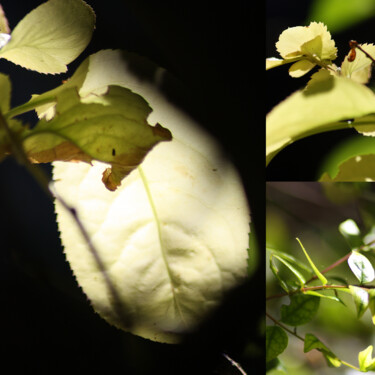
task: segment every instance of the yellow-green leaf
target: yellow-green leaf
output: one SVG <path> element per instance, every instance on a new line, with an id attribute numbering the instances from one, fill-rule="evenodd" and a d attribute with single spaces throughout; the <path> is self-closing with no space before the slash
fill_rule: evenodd
<path id="1" fill-rule="evenodd" d="M 349 127 L 348 123 L 339 121 L 366 115 L 375 111 L 375 95 L 370 89 L 348 78 L 331 75 L 327 70 L 321 70 L 313 75 L 306 89 L 297 91 L 271 110 L 266 119 L 266 158 L 268 164 L 277 153 L 289 144 L 304 137 L 322 132 Z"/>
<path id="2" fill-rule="evenodd" d="M 31 160 L 36 163 L 44 163 L 59 160 L 87 161 L 98 160 L 109 163 L 111 167 L 105 174 L 103 181 L 108 189 L 114 190 L 120 185 L 123 178 L 141 163 L 147 153 L 159 142 L 172 139 L 169 131 L 158 124 L 153 127 L 146 122 L 151 109 L 143 98 L 122 87 L 111 86 L 107 94 L 100 97 L 91 97 L 82 102 L 76 90 L 72 88 L 61 92 L 57 97 L 56 116 L 50 121 L 43 119 L 30 131 L 23 138 L 23 144 L 25 151 Z"/>
<path id="3" fill-rule="evenodd" d="M 25 16 L 17 25 L 11 33 L 11 40 L 0 51 L 0 58 L 4 58 L 12 62 L 28 69 L 35 70 L 41 73 L 50 73 L 52 74 L 66 72 L 68 64 L 76 58 L 87 46 L 91 38 L 95 23 L 95 15 L 91 7 L 82 0 L 49 0 L 38 7 Z"/>

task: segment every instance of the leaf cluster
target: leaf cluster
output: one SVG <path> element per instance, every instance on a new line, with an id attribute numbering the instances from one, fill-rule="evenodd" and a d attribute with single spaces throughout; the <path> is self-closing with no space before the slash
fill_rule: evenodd
<path id="1" fill-rule="evenodd" d="M 270 269 L 284 292 L 267 297 L 268 301 L 278 298 L 288 296 L 291 303 L 282 305 L 280 311 L 280 320 L 267 313 L 267 317 L 274 323 L 266 327 L 266 351 L 267 367 L 269 371 L 277 369 L 282 372 L 282 362 L 278 357 L 288 347 L 288 335 L 292 335 L 304 342 L 304 353 L 315 349 L 321 352 L 329 367 L 339 367 L 343 365 L 365 372 L 375 370 L 375 360 L 372 356 L 372 345 L 358 353 L 358 367 L 352 365 L 341 359 L 314 334 L 309 332 L 301 336 L 297 331 L 297 327 L 303 326 L 311 322 L 316 316 L 319 310 L 321 298 L 333 301 L 330 303 L 340 303 L 346 306 L 342 297 L 342 293 L 350 294 L 356 308 L 358 320 L 362 317 L 366 311 L 370 311 L 373 324 L 375 324 L 375 291 L 370 283 L 375 279 L 374 269 L 366 254 L 374 251 L 374 227 L 368 233 L 362 234 L 357 225 L 351 218 L 339 224 L 338 229 L 352 249 L 347 255 L 323 270 L 319 270 L 299 239 L 297 238 L 307 262 L 303 262 L 290 254 L 272 248 L 268 248 Z M 333 277 L 326 277 L 327 273 L 343 262 L 347 262 L 348 267 L 357 280 L 358 284 L 349 284 L 346 280 Z M 281 276 L 280 265 L 289 271 L 289 276 Z"/>
<path id="2" fill-rule="evenodd" d="M 159 142 L 171 140 L 172 136 L 169 130 L 158 124 L 152 126 L 146 121 L 152 109 L 144 99 L 127 88 L 122 79 L 124 66 L 123 51 L 104 50 L 90 56 L 82 62 L 73 75 L 59 87 L 44 93 L 33 95 L 29 101 L 15 108 L 11 108 L 11 82 L 9 77 L 0 73 L 0 160 L 13 153 L 21 162 L 20 149 L 31 163 L 44 163 L 56 161 L 82 161 L 90 163 L 95 160 L 107 163 L 108 167 L 103 174 L 103 182 L 109 190 L 115 190 L 121 183 L 124 177 L 140 164 L 148 152 Z M 95 25 L 95 15 L 91 7 L 81 0 L 50 0 L 33 10 L 20 21 L 13 31 L 10 30 L 3 9 L 0 13 L 0 57 L 26 68 L 45 74 L 53 74 L 67 72 L 67 65 L 74 60 L 87 46 L 91 38 Z M 34 127 L 21 123 L 17 116 L 30 111 L 35 111 L 40 119 Z"/>
<path id="3" fill-rule="evenodd" d="M 268 114 L 266 120 L 267 129 L 266 136 L 266 156 L 267 164 L 286 146 L 302 138 L 323 132 L 351 128 L 363 135 L 372 137 L 375 133 L 375 96 L 373 91 L 369 86 L 375 54 L 375 44 L 367 43 L 360 44 L 354 41 L 349 42 L 349 51 L 340 65 L 336 65 L 337 49 L 331 35 L 323 23 L 312 22 L 307 26 L 300 26 L 288 28 L 282 32 L 275 47 L 282 58 L 266 58 L 266 70 L 290 63 L 289 75 L 294 78 L 301 77 L 311 72 L 314 68 L 318 68 L 304 88 L 295 92 L 273 108 Z M 371 181 L 375 180 L 374 171 L 374 154 L 366 149 L 356 149 L 356 153 L 344 156 L 342 160 L 338 161 L 337 171 L 328 170 L 322 173 L 321 181 Z"/>

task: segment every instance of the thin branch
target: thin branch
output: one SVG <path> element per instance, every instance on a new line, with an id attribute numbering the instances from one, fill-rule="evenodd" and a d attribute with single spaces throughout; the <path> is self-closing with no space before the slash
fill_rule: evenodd
<path id="1" fill-rule="evenodd" d="M 132 324 L 131 319 L 126 312 L 126 309 L 117 291 L 109 277 L 104 264 L 100 256 L 98 251 L 91 240 L 90 236 L 86 230 L 75 209 L 68 204 L 55 190 L 53 184 L 46 175 L 42 169 L 30 162 L 17 135 L 10 129 L 2 113 L 0 111 L 0 128 L 3 128 L 9 138 L 12 154 L 19 164 L 23 165 L 34 178 L 38 184 L 53 203 L 55 199 L 71 214 L 79 230 L 84 238 L 93 257 L 99 269 L 103 276 L 106 285 L 113 300 L 113 306 L 119 318 L 126 327 L 130 328 Z"/>
<path id="2" fill-rule="evenodd" d="M 225 353 L 222 353 L 222 354 L 233 366 L 237 368 L 239 372 L 243 375 L 247 375 L 247 374 L 240 365 Z"/>

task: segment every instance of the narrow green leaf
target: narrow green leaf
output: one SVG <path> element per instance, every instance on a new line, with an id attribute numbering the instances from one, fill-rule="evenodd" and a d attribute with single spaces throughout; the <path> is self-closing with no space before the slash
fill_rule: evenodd
<path id="1" fill-rule="evenodd" d="M 363 245 L 363 242 L 360 230 L 354 220 L 350 219 L 347 219 L 347 220 L 341 223 L 340 222 L 339 229 L 340 233 L 341 233 L 348 243 L 351 249 L 353 250 Z"/>
<path id="2" fill-rule="evenodd" d="M 316 314 L 318 310 L 320 302 L 320 298 L 313 296 L 303 294 L 299 293 L 300 294 L 295 294 L 290 297 L 290 305 L 281 305 L 281 321 L 287 324 L 295 327 L 301 325 L 305 324 L 312 320 Z"/>
<path id="3" fill-rule="evenodd" d="M 309 256 L 307 252 L 303 246 L 301 242 L 298 238 L 296 238 L 300 245 L 306 257 L 310 264 L 316 275 L 322 283 L 324 285 L 326 285 L 328 281 L 327 280 L 321 273 L 317 268 Z"/>
<path id="4" fill-rule="evenodd" d="M 348 259 L 348 264 L 350 268 L 354 274 L 361 284 L 373 281 L 375 277 L 375 272 L 373 267 L 369 260 L 363 255 L 358 252 L 353 250 L 352 253 Z"/>
<path id="5" fill-rule="evenodd" d="M 278 326 L 266 326 L 266 362 L 269 362 L 274 359 L 283 352 L 286 348 L 288 344 L 288 336 L 282 328 Z"/>
<path id="6" fill-rule="evenodd" d="M 352 293 L 352 294 L 355 304 L 357 311 L 357 318 L 361 318 L 369 306 L 369 295 L 367 291 L 359 287 L 354 286 L 350 285 L 349 287 Z"/>
<path id="7" fill-rule="evenodd" d="M 364 350 L 360 352 L 359 351 L 358 358 L 360 370 L 361 371 L 365 372 L 375 370 L 375 359 L 372 358 L 373 346 L 371 345 Z"/>
<path id="8" fill-rule="evenodd" d="M 278 281 L 281 287 L 287 292 L 291 291 L 290 290 L 287 283 L 281 278 L 279 274 L 279 270 L 276 265 L 274 261 L 272 254 L 270 257 L 270 268 L 274 275 Z"/>
<path id="9" fill-rule="evenodd" d="M 274 254 L 275 254 L 284 259 L 296 267 L 300 268 L 305 271 L 310 273 L 312 271 L 311 270 L 310 266 L 301 261 L 293 256 L 285 252 L 271 248 L 268 248 L 266 249 Z"/>
<path id="10" fill-rule="evenodd" d="M 268 164 L 276 154 L 289 144 L 302 138 L 315 134 L 333 130 L 348 128 L 349 124 L 340 120 L 360 117 L 374 112 L 375 102 L 375 95 L 369 88 L 348 78 L 332 75 L 327 71 L 320 71 L 315 73 L 306 89 L 296 92 L 272 109 L 266 119 L 266 155 Z"/>
<path id="11" fill-rule="evenodd" d="M 304 294 L 315 296 L 322 298 L 324 298 L 336 301 L 338 302 L 342 302 L 338 297 L 334 296 L 327 295 L 313 291 L 305 291 Z"/>
<path id="12" fill-rule="evenodd" d="M 57 96 L 56 116 L 51 121 L 40 120 L 36 126 L 23 137 L 24 150 L 33 162 L 44 163 L 59 160 L 67 161 L 72 160 L 90 161 L 97 160 L 110 164 L 108 169 L 103 173 L 103 181 L 109 190 L 114 190 L 120 185 L 123 178 L 141 163 L 146 155 L 158 142 L 170 140 L 171 136 L 170 132 L 158 124 L 154 127 L 147 124 L 147 118 L 151 109 L 143 98 L 122 87 L 112 86 L 107 94 L 101 97 L 90 97 L 83 103 L 74 88 L 60 92 Z"/>
<path id="13" fill-rule="evenodd" d="M 333 352 L 313 334 L 308 333 L 305 335 L 304 346 L 304 352 L 306 353 L 314 349 L 321 351 L 325 358 L 329 366 L 334 367 L 339 367 L 341 366 L 341 362 Z"/>
<path id="14" fill-rule="evenodd" d="M 87 46 L 91 38 L 95 23 L 95 15 L 90 6 L 81 0 L 49 0 L 36 8 L 28 14 L 20 21 L 11 34 L 11 40 L 0 51 L 0 58 L 4 58 L 12 62 L 28 69 L 35 70 L 41 73 L 49 73 L 53 74 L 65 72 L 68 69 L 66 65 L 73 61 Z"/>
<path id="15" fill-rule="evenodd" d="M 307 282 L 306 281 L 303 275 L 294 267 L 287 261 L 281 257 L 275 254 L 273 254 L 273 257 L 277 259 L 282 263 L 297 277 L 299 281 L 301 286 L 305 286 L 303 285 Z"/>

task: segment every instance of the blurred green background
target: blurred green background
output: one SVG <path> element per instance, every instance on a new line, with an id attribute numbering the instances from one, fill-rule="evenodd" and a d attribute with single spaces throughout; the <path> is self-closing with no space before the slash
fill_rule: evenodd
<path id="1" fill-rule="evenodd" d="M 317 267 L 321 271 L 344 256 L 351 250 L 349 245 L 338 229 L 339 223 L 352 218 L 365 236 L 375 224 L 375 183 L 329 183 L 307 182 L 268 182 L 266 194 L 266 236 L 267 248 L 283 251 L 306 263 L 306 259 L 296 239 L 299 238 Z M 339 293 L 346 305 L 326 299 L 321 299 L 320 309 L 312 322 L 298 329 L 298 334 L 313 333 L 318 337 L 341 359 L 358 366 L 358 352 L 364 350 L 368 345 L 375 344 L 375 327 L 372 323 L 370 313 L 366 312 L 361 319 L 357 320 L 355 307 L 350 295 Z M 289 334 L 289 347 L 280 357 L 286 365 L 289 374 L 348 374 L 352 375 L 357 372 L 343 366 L 337 369 L 328 368 L 322 355 L 316 350 L 303 354 L 303 343 Z M 358 283 L 348 266 L 347 261 L 325 275 L 331 277 L 336 276 L 345 279 L 347 283 Z M 284 297 L 267 301 L 267 311 L 275 318 L 280 319 L 280 308 L 282 304 L 289 304 L 289 297 Z M 266 281 L 266 294 L 269 296 L 283 292 L 268 266 L 267 266 Z M 294 278 L 290 271 L 278 263 L 282 276 L 286 278 Z M 375 266 L 375 255 L 369 251 L 366 255 Z M 267 265 L 270 251 L 267 251 Z M 270 320 L 266 324 L 273 324 Z"/>

